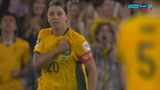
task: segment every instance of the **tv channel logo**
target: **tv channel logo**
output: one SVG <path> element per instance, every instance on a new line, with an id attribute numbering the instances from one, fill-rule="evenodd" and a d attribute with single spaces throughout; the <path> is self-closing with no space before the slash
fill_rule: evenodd
<path id="1" fill-rule="evenodd" d="M 147 11 L 151 11 L 152 9 L 152 5 L 150 4 L 130 4 L 129 3 L 128 8 L 146 8 Z"/>

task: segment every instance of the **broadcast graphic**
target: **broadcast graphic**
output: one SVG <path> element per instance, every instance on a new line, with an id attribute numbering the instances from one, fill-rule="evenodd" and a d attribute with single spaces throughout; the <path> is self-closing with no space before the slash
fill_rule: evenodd
<path id="1" fill-rule="evenodd" d="M 128 8 L 146 8 L 147 11 L 151 11 L 152 9 L 152 5 L 150 4 L 130 4 L 129 3 Z"/>

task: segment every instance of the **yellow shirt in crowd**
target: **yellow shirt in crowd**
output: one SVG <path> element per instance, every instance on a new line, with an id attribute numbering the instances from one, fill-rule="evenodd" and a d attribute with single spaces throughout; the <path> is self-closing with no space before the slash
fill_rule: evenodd
<path id="1" fill-rule="evenodd" d="M 21 70 L 22 65 L 27 64 L 31 57 L 30 54 L 30 48 L 28 42 L 25 41 L 19 38 L 15 37 L 14 41 L 15 42 L 10 45 L 9 46 L 5 45 L 2 43 L 2 39 L 0 37 L 0 90 L 24 90 L 24 87 L 23 86 L 20 78 L 16 78 L 12 76 L 12 72 L 13 68 L 18 68 L 16 69 Z"/>

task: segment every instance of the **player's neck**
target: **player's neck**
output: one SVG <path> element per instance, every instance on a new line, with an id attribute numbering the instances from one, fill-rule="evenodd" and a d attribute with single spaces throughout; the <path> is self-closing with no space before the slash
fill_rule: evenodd
<path id="1" fill-rule="evenodd" d="M 53 29 L 53 35 L 56 36 L 62 36 L 65 32 L 67 29 L 67 27 L 65 26 L 57 29 Z"/>
<path id="2" fill-rule="evenodd" d="M 6 32 L 2 31 L 1 33 L 3 33 L 1 35 L 3 43 L 4 42 L 8 42 L 13 41 L 14 36 L 14 32 Z"/>

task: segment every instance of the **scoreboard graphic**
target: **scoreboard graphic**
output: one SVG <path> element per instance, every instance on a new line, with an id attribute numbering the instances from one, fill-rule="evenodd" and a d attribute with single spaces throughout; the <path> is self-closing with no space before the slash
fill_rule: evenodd
<path id="1" fill-rule="evenodd" d="M 150 4 L 130 4 L 129 3 L 128 8 L 146 8 L 147 11 L 151 11 L 152 9 L 152 5 Z"/>

